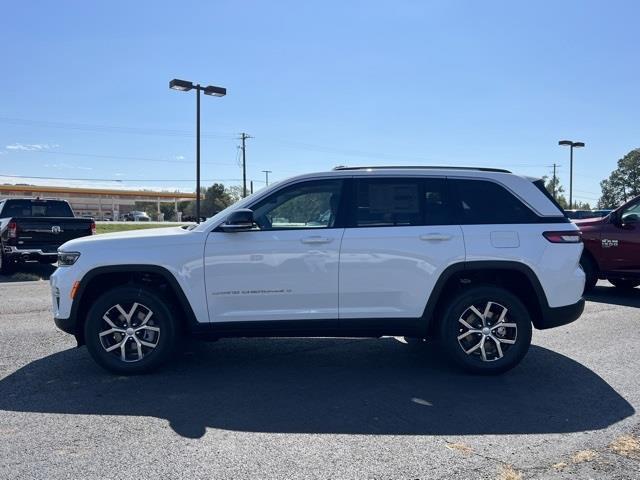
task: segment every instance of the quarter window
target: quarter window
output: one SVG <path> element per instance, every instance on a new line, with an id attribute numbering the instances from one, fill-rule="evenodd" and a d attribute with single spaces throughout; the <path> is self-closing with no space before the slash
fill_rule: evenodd
<path id="1" fill-rule="evenodd" d="M 323 180 L 302 183 L 283 188 L 253 206 L 254 218 L 258 226 L 262 230 L 305 229 L 328 228 L 336 227 L 336 223 L 342 188 L 342 180 Z"/>
<path id="2" fill-rule="evenodd" d="M 455 197 L 455 205 L 461 224 L 505 224 L 536 223 L 539 219 L 534 212 L 506 189 L 497 183 L 481 180 L 459 180 L 450 179 Z"/>

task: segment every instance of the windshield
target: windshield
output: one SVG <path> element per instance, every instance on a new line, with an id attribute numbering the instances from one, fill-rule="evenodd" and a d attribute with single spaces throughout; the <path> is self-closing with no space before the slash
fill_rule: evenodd
<path id="1" fill-rule="evenodd" d="M 0 215 L 5 218 L 12 217 L 74 217 L 73 213 L 68 203 L 61 201 L 42 201 L 20 200 L 7 200 Z"/>

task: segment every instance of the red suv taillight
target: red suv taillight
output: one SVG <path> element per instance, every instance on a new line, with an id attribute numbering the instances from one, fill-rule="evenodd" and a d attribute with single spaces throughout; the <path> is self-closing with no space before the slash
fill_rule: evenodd
<path id="1" fill-rule="evenodd" d="M 17 238 L 17 232 L 18 228 L 17 227 L 17 223 L 12 221 L 13 222 L 9 222 L 7 227 L 8 229 L 8 238 L 13 238 L 13 239 Z"/>
<path id="2" fill-rule="evenodd" d="M 91 226 L 90 224 L 91 235 L 95 235 L 96 233 L 96 225 L 95 221 L 92 221 Z"/>
<path id="3" fill-rule="evenodd" d="M 548 232 L 543 232 L 543 236 L 551 243 L 580 243 L 582 240 L 581 233 L 578 231 L 546 231 Z"/>

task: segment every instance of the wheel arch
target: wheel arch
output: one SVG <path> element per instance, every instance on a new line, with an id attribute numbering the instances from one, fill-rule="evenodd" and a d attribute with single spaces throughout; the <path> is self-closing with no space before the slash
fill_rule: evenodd
<path id="1" fill-rule="evenodd" d="M 88 312 L 93 302 L 106 290 L 115 287 L 129 284 L 136 285 L 141 285 L 163 294 L 163 298 L 168 298 L 180 316 L 179 320 L 182 327 L 190 331 L 203 326 L 198 321 L 188 300 L 182 288 L 173 274 L 166 268 L 154 265 L 147 265 L 130 264 L 98 267 L 87 272 L 82 279 L 71 308 L 70 318 L 74 320 L 76 327 L 75 335 L 79 345 L 83 345 L 85 341 L 84 336 L 84 323 Z"/>
<path id="2" fill-rule="evenodd" d="M 528 266 L 519 262 L 518 261 L 479 261 L 461 262 L 448 266 L 440 276 L 434 287 L 425 307 L 423 315 L 424 335 L 431 337 L 438 332 L 439 318 L 445 308 L 448 299 L 461 292 L 467 287 L 482 284 L 488 284 L 504 288 L 518 297 L 529 311 L 533 325 L 537 328 L 544 328 L 542 320 L 549 307 L 546 295 L 535 272 Z"/>

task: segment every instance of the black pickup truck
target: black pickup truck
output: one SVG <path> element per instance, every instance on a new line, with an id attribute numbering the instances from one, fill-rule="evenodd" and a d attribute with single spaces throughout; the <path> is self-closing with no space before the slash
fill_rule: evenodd
<path id="1" fill-rule="evenodd" d="M 6 273 L 15 268 L 17 264 L 27 261 L 39 261 L 43 263 L 53 263 L 57 261 L 57 250 L 59 246 L 68 241 L 75 238 L 91 235 L 95 233 L 95 221 L 90 218 L 76 218 L 68 202 L 60 200 L 30 199 L 6 199 L 0 201 L 0 273 Z"/>

